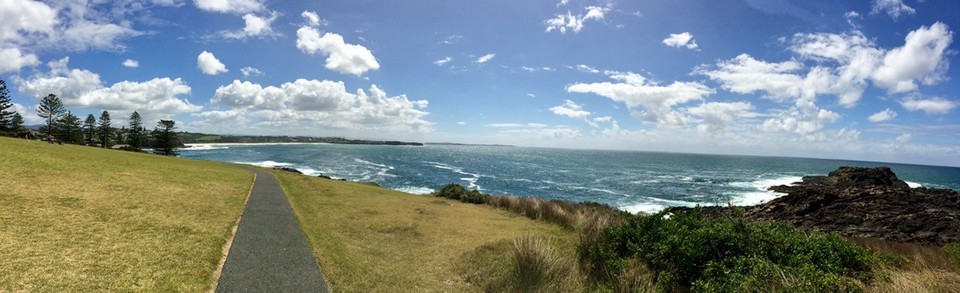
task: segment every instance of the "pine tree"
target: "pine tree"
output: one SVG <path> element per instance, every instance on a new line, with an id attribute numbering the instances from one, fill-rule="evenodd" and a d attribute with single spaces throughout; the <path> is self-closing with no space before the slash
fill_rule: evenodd
<path id="1" fill-rule="evenodd" d="M 53 94 L 50 94 L 43 98 L 37 110 L 39 117 L 47 119 L 47 124 L 45 130 L 48 137 L 52 136 L 54 131 L 54 123 L 63 115 L 66 110 L 60 98 Z"/>
<path id="2" fill-rule="evenodd" d="M 135 111 L 130 115 L 129 128 L 127 131 L 127 144 L 132 148 L 138 150 L 142 149 L 145 139 L 145 130 L 142 124 L 142 118 L 138 112 Z"/>
<path id="3" fill-rule="evenodd" d="M 75 144 L 83 144 L 83 134 L 80 119 L 69 111 L 68 110 L 67 114 L 57 121 L 57 131 L 58 136 L 63 142 Z"/>
<path id="4" fill-rule="evenodd" d="M 103 148 L 107 148 L 111 146 L 111 141 L 113 129 L 111 126 L 111 120 L 109 112 L 105 110 L 101 113 L 98 123 L 97 128 L 97 136 L 99 140 L 100 146 Z"/>
<path id="5" fill-rule="evenodd" d="M 152 132 L 151 135 L 153 139 L 152 144 L 154 149 L 154 153 L 156 154 L 168 156 L 174 156 L 178 155 L 177 147 L 178 149 L 180 142 L 175 129 L 175 122 L 171 120 L 160 120 L 155 128 Z"/>
<path id="6" fill-rule="evenodd" d="M 12 130 L 12 119 L 16 112 L 11 111 L 7 110 L 12 107 L 11 99 L 9 95 L 9 91 L 4 80 L 0 79 L 0 131 Z"/>
<path id="7" fill-rule="evenodd" d="M 96 139 L 96 118 L 92 114 L 88 114 L 83 124 L 84 142 L 85 145 L 92 145 Z"/>
<path id="8" fill-rule="evenodd" d="M 11 124 L 11 129 L 18 135 L 25 130 L 23 124 L 24 123 L 23 118 L 19 113 L 15 112 L 14 111 L 13 117 L 12 115 L 10 126 Z"/>

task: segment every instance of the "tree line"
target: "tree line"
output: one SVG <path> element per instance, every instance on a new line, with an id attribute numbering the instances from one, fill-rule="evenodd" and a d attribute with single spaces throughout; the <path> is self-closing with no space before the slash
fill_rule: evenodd
<path id="1" fill-rule="evenodd" d="M 176 132 L 175 122 L 171 120 L 159 120 L 155 128 L 150 132 L 144 127 L 141 115 L 136 110 L 130 115 L 128 124 L 117 128 L 112 124 L 110 113 L 104 109 L 98 118 L 90 113 L 83 121 L 66 108 L 60 98 L 52 93 L 42 99 L 36 113 L 47 122 L 39 130 L 42 139 L 55 142 L 110 148 L 119 144 L 126 144 L 119 149 L 142 152 L 144 148 L 152 148 L 154 153 L 162 155 L 175 156 L 181 143 Z M 9 136 L 16 136 L 29 138 L 33 133 L 24 126 L 23 117 L 19 112 L 9 110 L 13 107 L 5 81 L 0 78 L 0 133 Z"/>

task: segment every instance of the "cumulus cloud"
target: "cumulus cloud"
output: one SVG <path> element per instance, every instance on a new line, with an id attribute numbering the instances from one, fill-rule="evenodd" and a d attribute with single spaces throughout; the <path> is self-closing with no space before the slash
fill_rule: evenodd
<path id="1" fill-rule="evenodd" d="M 72 69 L 68 67 L 69 57 L 49 62 L 50 72 L 46 74 L 39 74 L 26 79 L 17 79 L 21 94 L 39 99 L 51 93 L 56 95 L 62 99 L 65 106 L 93 109 L 139 111 L 143 114 L 160 115 L 168 115 L 198 111 L 203 108 L 178 97 L 190 93 L 191 88 L 179 78 L 173 79 L 165 77 L 152 79 L 144 82 L 122 81 L 106 87 L 101 80 L 98 74 L 83 69 Z"/>
<path id="2" fill-rule="evenodd" d="M 220 33 L 224 38 L 233 39 L 243 39 L 251 37 L 260 37 L 276 35 L 276 33 L 272 30 L 271 25 L 277 18 L 279 14 L 275 12 L 271 12 L 269 16 L 259 16 L 252 14 L 246 14 L 242 17 L 245 22 L 245 26 L 242 30 L 236 31 L 226 31 Z"/>
<path id="3" fill-rule="evenodd" d="M 871 14 L 877 14 L 883 12 L 887 14 L 896 21 L 902 14 L 915 14 L 916 10 L 912 8 L 903 3 L 902 0 L 873 0 Z"/>
<path id="4" fill-rule="evenodd" d="M 957 102 L 938 97 L 933 97 L 924 99 L 920 99 L 915 97 L 908 97 L 900 102 L 904 109 L 911 111 L 923 111 L 927 114 L 946 114 L 958 106 Z"/>
<path id="5" fill-rule="evenodd" d="M 600 70 L 590 66 L 582 64 L 580 64 L 575 67 L 578 70 L 583 72 L 595 74 L 600 73 Z"/>
<path id="6" fill-rule="evenodd" d="M 728 125 L 741 118 L 751 117 L 755 117 L 759 114 L 751 112 L 755 107 L 748 102 L 711 102 L 705 103 L 698 106 L 686 109 L 691 114 L 702 118 L 697 127 L 699 132 L 712 134 L 722 134 L 726 132 Z"/>
<path id="7" fill-rule="evenodd" d="M 953 32 L 949 31 L 947 26 L 939 21 L 928 27 L 923 26 L 916 30 L 910 32 L 905 38 L 904 46 L 892 49 L 885 56 L 873 75 L 873 79 L 875 83 L 893 93 L 900 93 L 917 90 L 917 81 L 928 86 L 943 80 L 943 75 L 949 65 L 949 59 L 944 58 L 947 49 L 952 41 Z"/>
<path id="8" fill-rule="evenodd" d="M 255 12 L 263 10 L 264 6 L 261 0 L 195 0 L 194 2 L 197 8 L 208 12 L 241 14 Z"/>
<path id="9" fill-rule="evenodd" d="M 29 35 L 37 33 L 42 34 L 49 34 L 53 33 L 57 20 L 57 11 L 44 3 L 31 0 L 4 0 L 0 8 L 0 42 L 23 43 Z"/>
<path id="10" fill-rule="evenodd" d="M 561 32 L 559 33 L 564 34 L 569 30 L 578 33 L 583 27 L 585 22 L 589 20 L 602 21 L 606 13 L 610 12 L 611 8 L 607 7 L 589 6 L 583 9 L 587 12 L 576 15 L 569 11 L 565 14 L 558 14 L 553 18 L 543 21 L 547 25 L 545 32 L 550 32 L 555 30 Z"/>
<path id="11" fill-rule="evenodd" d="M 231 109 L 242 109 L 245 117 L 262 126 L 279 125 L 292 127 L 299 126 L 308 126 L 338 129 L 358 129 L 382 131 L 425 132 L 431 131 L 433 123 L 424 119 L 429 113 L 422 110 L 430 104 L 425 100 L 410 100 L 405 95 L 389 96 L 375 84 L 370 87 L 368 92 L 360 89 L 353 93 L 347 91 L 344 83 L 326 80 L 313 80 L 299 79 L 279 86 L 264 86 L 246 81 L 242 82 L 235 80 L 231 84 L 219 87 L 211 100 L 211 104 L 225 106 Z"/>
<path id="12" fill-rule="evenodd" d="M 685 47 L 688 49 L 694 50 L 698 49 L 698 45 L 694 39 L 693 41 L 693 35 L 688 32 L 684 32 L 679 34 L 670 34 L 670 36 L 662 41 L 665 45 L 672 47 L 678 48 Z"/>
<path id="13" fill-rule="evenodd" d="M 535 137 L 540 139 L 555 140 L 575 139 L 583 136 L 580 130 L 564 126 L 551 127 L 545 124 L 539 123 L 491 123 L 486 126 L 500 129 L 498 134 L 514 137 L 518 136 L 525 137 Z"/>
<path id="14" fill-rule="evenodd" d="M 309 54 L 319 54 L 327 55 L 325 68 L 343 74 L 351 74 L 359 76 L 370 70 L 378 70 L 380 66 L 370 50 L 361 45 L 351 44 L 345 43 L 343 37 L 338 34 L 327 32 L 321 37 L 319 32 L 316 28 L 305 26 L 297 30 L 297 48 L 303 52 Z"/>
<path id="15" fill-rule="evenodd" d="M 448 63 L 453 60 L 452 59 L 450 56 L 437 60 L 432 63 L 438 66 L 443 66 L 443 65 Z"/>
<path id="16" fill-rule="evenodd" d="M 245 67 L 241 68 L 241 73 L 245 76 L 243 77 L 257 76 L 261 76 L 265 74 L 261 71 L 259 69 L 247 66 L 248 67 Z"/>
<path id="17" fill-rule="evenodd" d="M 758 93 L 775 101 L 784 102 L 800 99 L 815 100 L 817 96 L 827 94 L 838 96 L 840 106 L 853 107 L 860 100 L 866 87 L 870 84 L 885 89 L 891 93 L 903 93 L 917 90 L 918 84 L 931 85 L 943 80 L 943 76 L 949 65 L 949 60 L 944 57 L 954 34 L 943 23 L 937 22 L 929 27 L 923 26 L 909 33 L 903 46 L 888 50 L 880 49 L 858 30 L 842 34 L 820 33 L 795 34 L 789 48 L 798 58 L 780 62 L 770 62 L 758 60 L 747 54 L 742 54 L 732 59 L 718 62 L 715 68 L 701 66 L 693 71 L 720 83 L 723 88 L 734 93 L 747 94 Z M 802 61 L 816 61 L 816 65 L 807 68 Z"/>
<path id="18" fill-rule="evenodd" d="M 133 68 L 138 68 L 139 66 L 139 62 L 136 60 L 130 59 L 126 59 L 126 60 L 122 62 L 122 64 L 124 67 Z"/>
<path id="19" fill-rule="evenodd" d="M 586 119 L 591 113 L 582 109 L 582 106 L 570 100 L 565 100 L 564 104 L 549 108 L 551 112 L 557 115 L 564 116 L 577 119 Z"/>
<path id="20" fill-rule="evenodd" d="M 23 54 L 19 48 L 2 48 L 0 51 L 0 73 L 4 73 L 8 72 L 17 71 L 24 67 L 39 65 L 39 58 L 34 54 Z"/>
<path id="21" fill-rule="evenodd" d="M 484 55 L 476 59 L 474 62 L 478 64 L 483 64 L 493 59 L 496 55 L 497 54 L 491 53 Z"/>
<path id="22" fill-rule="evenodd" d="M 204 51 L 198 55 L 197 60 L 197 66 L 201 71 L 203 73 L 207 75 L 216 75 L 222 73 L 228 72 L 225 65 L 218 60 L 213 54 L 206 51 Z"/>
<path id="23" fill-rule="evenodd" d="M 318 26 L 326 24 L 325 20 L 321 19 L 317 13 L 313 11 L 303 11 L 300 16 L 304 17 L 307 21 L 308 25 L 313 26 Z"/>
<path id="24" fill-rule="evenodd" d="M 0 48 L 11 47 L 29 51 L 37 51 L 51 48 L 75 51 L 91 50 L 89 49 L 121 51 L 126 48 L 120 41 L 127 38 L 145 34 L 131 27 L 132 23 L 121 18 L 113 20 L 107 15 L 94 10 L 93 6 L 103 4 L 71 1 L 54 1 L 46 3 L 38 1 L 24 0 L 4 0 L 0 8 Z M 127 9 L 132 13 L 137 9 Z M 122 4 L 112 3 L 115 7 Z"/>
<path id="25" fill-rule="evenodd" d="M 713 94 L 714 90 L 698 82 L 686 82 L 676 81 L 666 86 L 646 80 L 642 75 L 630 72 L 606 72 L 607 76 L 619 82 L 576 83 L 566 87 L 567 92 L 582 93 L 593 93 L 627 105 L 631 110 L 641 108 L 643 112 L 638 113 L 642 120 L 655 123 L 659 126 L 671 127 L 682 126 L 686 123 L 686 116 L 674 110 L 673 106 L 702 99 L 707 96 Z"/>
<path id="26" fill-rule="evenodd" d="M 897 117 L 897 113 L 888 108 L 884 110 L 871 115 L 868 117 L 868 121 L 875 123 L 877 123 L 889 121 Z"/>

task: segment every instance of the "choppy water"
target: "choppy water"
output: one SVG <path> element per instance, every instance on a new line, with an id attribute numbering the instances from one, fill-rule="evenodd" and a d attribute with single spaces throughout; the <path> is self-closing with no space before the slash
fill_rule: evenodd
<path id="1" fill-rule="evenodd" d="M 765 202 L 781 195 L 765 190 L 770 186 L 795 182 L 807 175 L 824 175 L 842 165 L 863 166 L 890 166 L 900 178 L 914 185 L 960 190 L 960 168 L 813 159 L 685 154 L 619 151 L 575 150 L 509 147 L 431 145 L 420 147 L 353 145 L 301 144 L 297 145 L 210 145 L 181 150 L 181 157 L 248 164 L 267 167 L 284 166 L 295 168 L 309 175 L 324 175 L 358 181 L 373 181 L 385 187 L 416 194 L 428 193 L 448 183 L 457 183 L 491 194 L 505 194 L 577 201 L 591 201 L 605 203 L 629 211 L 656 211 L 668 206 L 684 206 L 726 204 L 747 205 Z"/>

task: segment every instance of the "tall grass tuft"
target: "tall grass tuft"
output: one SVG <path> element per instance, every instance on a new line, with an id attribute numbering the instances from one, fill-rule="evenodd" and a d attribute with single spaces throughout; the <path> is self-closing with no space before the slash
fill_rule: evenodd
<path id="1" fill-rule="evenodd" d="M 560 292 L 571 286 L 571 280 L 574 276 L 574 270 L 573 265 L 569 259 L 562 256 L 557 251 L 548 241 L 540 237 L 524 236 L 517 238 L 513 241 L 514 253 L 513 280 L 512 285 L 515 292 Z"/>

